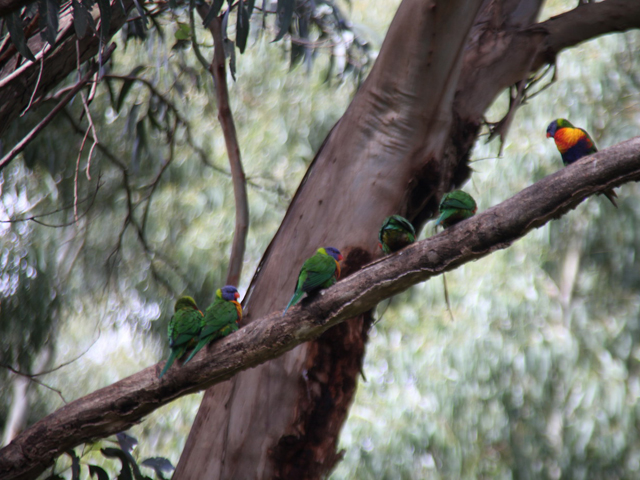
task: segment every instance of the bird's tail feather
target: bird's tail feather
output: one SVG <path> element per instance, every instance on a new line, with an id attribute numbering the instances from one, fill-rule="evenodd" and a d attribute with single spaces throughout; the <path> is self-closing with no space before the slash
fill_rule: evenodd
<path id="1" fill-rule="evenodd" d="M 177 357 L 177 351 L 172 349 L 171 352 L 170 356 L 167 361 L 162 371 L 158 377 L 160 379 L 164 375 L 174 362 Z"/>
<path id="2" fill-rule="evenodd" d="M 182 365 L 186 365 L 195 355 L 195 354 L 205 346 L 209 339 L 204 339 L 199 341 L 199 343 L 195 346 L 193 350 L 189 356 Z"/>
<path id="3" fill-rule="evenodd" d="M 298 292 L 295 292 L 289 303 L 285 309 L 283 313 L 283 317 L 291 306 L 296 304 L 303 295 L 305 293 L 302 291 Z"/>

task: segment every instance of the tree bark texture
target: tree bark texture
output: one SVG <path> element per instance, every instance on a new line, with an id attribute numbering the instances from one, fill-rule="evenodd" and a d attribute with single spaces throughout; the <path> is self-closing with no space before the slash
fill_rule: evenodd
<path id="1" fill-rule="evenodd" d="M 345 255 L 343 274 L 347 276 L 378 255 L 376 235 L 383 218 L 392 213 L 404 214 L 418 226 L 433 215 L 441 194 L 462 183 L 469 175 L 467 160 L 485 110 L 503 89 L 526 78 L 542 64 L 553 60 L 559 49 L 607 31 L 640 26 L 640 22 L 620 18 L 620 5 L 640 15 L 640 8 L 622 0 L 606 2 L 616 13 L 603 20 L 603 12 L 584 5 L 565 18 L 534 25 L 542 0 L 466 1 L 404 0 L 391 25 L 374 68 L 348 109 L 326 139 L 303 180 L 281 226 L 263 258 L 245 299 L 246 322 L 285 306 L 292 292 L 301 263 L 320 246 L 337 246 Z M 241 374 L 206 392 L 174 477 L 179 479 L 274 478 L 316 479 L 328 474 L 340 457 L 336 449 L 338 435 L 352 401 L 362 362 L 371 317 L 366 313 L 333 328 L 317 340 L 301 346 L 278 359 Z M 566 31 L 579 16 L 585 25 L 599 25 L 568 37 Z M 551 30 L 563 38 L 552 37 Z"/>
<path id="2" fill-rule="evenodd" d="M 157 377 L 163 366 L 162 362 L 68 404 L 30 427 L 15 438 L 10 445 L 0 450 L 0 476 L 3 480 L 16 479 L 34 479 L 65 451 L 87 441 L 108 436 L 131 427 L 149 413 L 179 397 L 213 385 L 230 387 L 228 380 L 242 370 L 252 372 L 260 369 L 246 370 L 289 351 L 300 350 L 300 345 L 333 330 L 370 309 L 378 302 L 401 292 L 413 285 L 509 246 L 532 229 L 560 216 L 583 201 L 586 197 L 640 177 L 640 136 L 581 160 L 537 182 L 506 201 L 440 233 L 372 263 L 310 300 L 303 300 L 283 317 L 280 310 L 272 311 L 202 351 L 187 365 L 170 369 L 161 381 Z"/>

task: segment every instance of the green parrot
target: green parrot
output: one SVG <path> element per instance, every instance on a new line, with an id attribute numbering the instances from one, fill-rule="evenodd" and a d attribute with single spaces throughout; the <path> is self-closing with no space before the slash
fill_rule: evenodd
<path id="1" fill-rule="evenodd" d="M 384 219 L 382 226 L 379 232 L 379 245 L 385 254 L 394 252 L 414 242 L 416 236 L 414 226 L 406 219 L 399 215 L 393 215 Z"/>
<path id="2" fill-rule="evenodd" d="M 169 345 L 171 349 L 171 353 L 162 371 L 159 376 L 160 379 L 171 366 L 175 360 L 181 358 L 189 347 L 193 346 L 197 341 L 201 328 L 201 323 L 203 318 L 203 314 L 198 308 L 193 298 L 188 296 L 183 296 L 177 300 L 175 305 L 174 314 L 170 320 L 168 326 Z"/>
<path id="3" fill-rule="evenodd" d="M 440 215 L 435 226 L 440 225 L 447 228 L 457 223 L 474 215 L 478 209 L 475 200 L 468 194 L 461 190 L 454 190 L 444 195 L 439 205 Z"/>
<path id="4" fill-rule="evenodd" d="M 193 351 L 184 363 L 186 365 L 195 355 L 200 350 L 211 341 L 228 335 L 239 329 L 238 323 L 242 316 L 242 306 L 236 301 L 240 295 L 235 287 L 227 285 L 216 291 L 216 297 L 213 303 L 206 309 L 204 317 L 201 321 L 202 328 L 199 336 L 199 340 Z"/>
<path id="5" fill-rule="evenodd" d="M 295 305 L 305 293 L 310 293 L 320 289 L 329 287 L 335 283 L 340 275 L 340 267 L 339 262 L 344 258 L 336 248 L 330 247 L 319 248 L 316 253 L 305 261 L 301 269 L 294 294 L 283 313 L 283 317 L 291 305 Z"/>

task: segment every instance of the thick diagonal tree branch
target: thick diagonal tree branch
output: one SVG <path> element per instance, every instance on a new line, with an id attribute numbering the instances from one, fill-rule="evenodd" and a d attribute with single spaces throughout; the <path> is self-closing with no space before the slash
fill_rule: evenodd
<path id="1" fill-rule="evenodd" d="M 626 182 L 640 179 L 640 136 L 590 156 L 541 180 L 509 199 L 454 227 L 367 266 L 316 297 L 313 301 L 304 301 L 283 318 L 279 311 L 257 319 L 234 334 L 216 343 L 184 367 L 176 366 L 160 381 L 156 377 L 163 365 L 160 363 L 73 402 L 41 420 L 14 439 L 12 443 L 0 451 L 0 479 L 34 479 L 64 451 L 89 440 L 104 437 L 128 428 L 159 407 L 179 397 L 227 380 L 237 373 L 276 357 L 302 343 L 315 338 L 330 327 L 370 309 L 380 301 L 439 274 L 507 247 L 531 230 L 559 217 L 582 202 L 586 197 Z"/>
<path id="2" fill-rule="evenodd" d="M 554 56 L 562 50 L 576 45 L 590 39 L 609 33 L 623 31 L 640 27 L 640 2 L 632 0 L 608 0 L 603 2 L 581 5 L 575 9 L 542 22 L 539 26 L 547 30 L 549 34 L 544 50 L 538 59 L 537 68 L 550 56 Z"/>

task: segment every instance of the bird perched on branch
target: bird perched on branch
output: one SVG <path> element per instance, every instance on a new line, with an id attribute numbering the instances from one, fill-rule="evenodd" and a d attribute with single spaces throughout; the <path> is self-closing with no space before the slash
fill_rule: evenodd
<path id="1" fill-rule="evenodd" d="M 414 226 L 406 219 L 399 215 L 393 215 L 384 219 L 382 226 L 379 232 L 379 245 L 385 254 L 394 252 L 414 242 L 416 236 Z"/>
<path id="2" fill-rule="evenodd" d="M 212 304 L 206 310 L 204 316 L 201 320 L 201 330 L 199 336 L 198 342 L 193 351 L 184 363 L 185 364 L 191 360 L 197 352 L 210 342 L 218 338 L 224 337 L 238 330 L 238 323 L 242 316 L 242 307 L 237 301 L 240 295 L 234 286 L 226 286 L 216 291 L 216 297 Z"/>
<path id="3" fill-rule="evenodd" d="M 554 139 L 557 148 L 560 153 L 565 166 L 573 163 L 583 157 L 598 152 L 594 142 L 590 136 L 584 129 L 575 127 L 567 120 L 561 118 L 553 121 L 548 125 L 546 136 Z M 613 189 L 602 192 L 616 208 L 617 206 L 615 199 L 617 196 Z"/>
<path id="4" fill-rule="evenodd" d="M 169 344 L 171 351 L 170 355 L 163 369 L 158 378 L 162 377 L 175 361 L 183 356 L 189 348 L 196 344 L 200 333 L 203 316 L 202 312 L 198 308 L 193 298 L 188 296 L 183 296 L 177 300 L 174 310 L 174 314 L 170 320 L 168 326 L 168 330 Z"/>
<path id="5" fill-rule="evenodd" d="M 331 247 L 325 248 L 319 248 L 316 253 L 305 261 L 301 269 L 294 294 L 283 313 L 283 317 L 291 305 L 295 305 L 306 292 L 308 294 L 321 289 L 328 288 L 336 282 L 340 275 L 340 262 L 343 258 L 338 249 Z"/>
<path id="6" fill-rule="evenodd" d="M 461 190 L 454 190 L 444 195 L 439 206 L 440 216 L 435 225 L 442 225 L 445 229 L 457 223 L 474 215 L 478 209 L 475 200 L 468 194 Z"/>

